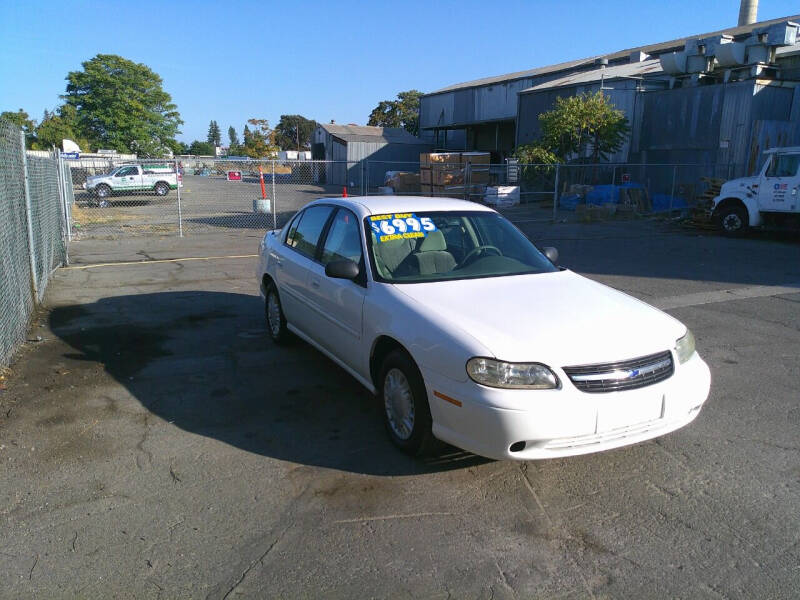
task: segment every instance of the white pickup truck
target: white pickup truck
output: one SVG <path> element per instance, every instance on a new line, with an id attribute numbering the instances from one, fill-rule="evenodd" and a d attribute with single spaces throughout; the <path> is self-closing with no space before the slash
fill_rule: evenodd
<path id="1" fill-rule="evenodd" d="M 800 227 L 800 146 L 775 148 L 766 151 L 767 158 L 758 175 L 735 179 L 727 182 L 721 187 L 720 195 L 714 198 L 712 217 L 725 235 L 740 235 L 752 227 L 779 228 Z"/>
<path id="2" fill-rule="evenodd" d="M 175 172 L 174 166 L 167 164 L 131 164 L 118 167 L 106 174 L 89 176 L 83 186 L 86 191 L 93 192 L 96 197 L 99 206 L 108 206 L 110 197 L 114 194 L 129 194 L 135 192 L 153 192 L 158 196 L 166 196 L 170 189 L 176 189 L 183 184 L 181 174 Z"/>

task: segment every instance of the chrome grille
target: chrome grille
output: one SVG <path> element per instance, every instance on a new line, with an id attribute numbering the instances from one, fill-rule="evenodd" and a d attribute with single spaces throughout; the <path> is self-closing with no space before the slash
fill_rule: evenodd
<path id="1" fill-rule="evenodd" d="M 659 353 L 624 361 L 598 364 L 564 367 L 563 369 L 575 386 L 582 391 L 590 393 L 598 393 L 636 389 L 655 384 L 669 378 L 674 372 L 674 364 L 670 350 Z"/>

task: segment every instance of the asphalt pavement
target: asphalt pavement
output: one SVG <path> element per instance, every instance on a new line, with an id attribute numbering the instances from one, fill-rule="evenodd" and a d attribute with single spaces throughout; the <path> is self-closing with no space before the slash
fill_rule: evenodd
<path id="1" fill-rule="evenodd" d="M 55 272 L 45 303 L 0 392 L 0 598 L 307 598 L 794 598 L 800 592 L 800 237 L 761 235 L 735 240 L 652 221 L 546 225 L 515 212 L 519 225 L 541 245 L 557 245 L 563 265 L 664 308 L 690 327 L 713 374 L 711 396 L 697 420 L 682 430 L 646 443 L 599 454 L 527 463 L 489 461 L 454 449 L 424 463 L 399 454 L 384 435 L 379 404 L 333 363 L 301 342 L 284 349 L 273 346 L 266 335 L 254 272 L 259 230 L 187 237 L 84 240 L 71 245 L 72 266 Z"/>

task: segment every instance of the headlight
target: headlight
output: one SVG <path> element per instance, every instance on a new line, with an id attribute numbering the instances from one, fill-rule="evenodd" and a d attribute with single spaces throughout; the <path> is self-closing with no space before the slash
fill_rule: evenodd
<path id="1" fill-rule="evenodd" d="M 685 335 L 676 341 L 675 349 L 676 355 L 680 364 L 686 363 L 695 351 L 695 339 L 691 331 L 687 329 L 687 331 Z"/>
<path id="2" fill-rule="evenodd" d="M 480 384 L 492 387 L 511 389 L 553 389 L 559 386 L 558 378 L 547 366 L 537 363 L 510 363 L 487 358 L 476 357 L 469 360 L 466 367 L 469 377 L 474 381 Z"/>

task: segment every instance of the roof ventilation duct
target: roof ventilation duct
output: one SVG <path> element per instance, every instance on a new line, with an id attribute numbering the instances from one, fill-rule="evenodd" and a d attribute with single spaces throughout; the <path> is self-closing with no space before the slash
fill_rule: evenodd
<path id="1" fill-rule="evenodd" d="M 662 70 L 669 75 L 681 75 L 686 73 L 686 54 L 684 51 L 661 54 L 659 58 Z"/>

